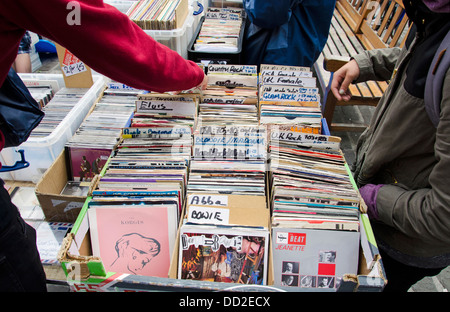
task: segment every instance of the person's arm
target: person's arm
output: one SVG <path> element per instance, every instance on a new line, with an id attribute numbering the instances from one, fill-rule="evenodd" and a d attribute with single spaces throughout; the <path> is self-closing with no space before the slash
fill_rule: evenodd
<path id="1" fill-rule="evenodd" d="M 401 48 L 386 48 L 366 51 L 363 53 L 353 56 L 351 60 L 335 72 L 334 71 L 331 87 L 331 91 L 337 100 L 343 100 L 348 101 L 350 98 L 350 94 L 348 88 L 351 83 L 356 83 L 371 80 L 375 80 L 382 81 L 390 79 L 394 70 L 398 57 L 401 51 Z"/>
<path id="2" fill-rule="evenodd" d="M 258 27 L 271 29 L 282 25 L 289 21 L 290 15 L 290 7 L 292 1 L 288 0 L 281 0 L 277 1 L 269 0 L 244 0 L 244 7 L 247 14 L 247 18 L 254 24 L 258 26 Z"/>
<path id="3" fill-rule="evenodd" d="M 383 81 L 390 79 L 394 70 L 399 56 L 401 52 L 401 48 L 396 47 L 394 48 L 386 48 L 382 49 L 368 50 L 363 53 L 354 56 L 353 58 L 357 63 L 360 70 L 360 74 L 355 82 L 362 82 L 370 80 Z"/>
<path id="4" fill-rule="evenodd" d="M 108 77 L 136 88 L 160 92 L 169 91 L 186 90 L 201 84 L 204 78 L 203 71 L 194 62 L 183 59 L 178 53 L 159 43 L 149 36 L 125 15 L 112 6 L 104 4 L 102 0 L 82 0 L 78 1 L 60 0 L 33 1 L 19 0 L 1 0 L 0 5 L 0 11 L 4 18 L 19 29 L 26 29 L 48 38 L 65 47 L 94 70 L 103 74 Z M 79 25 L 67 23 L 76 12 L 69 2 L 79 6 Z"/>

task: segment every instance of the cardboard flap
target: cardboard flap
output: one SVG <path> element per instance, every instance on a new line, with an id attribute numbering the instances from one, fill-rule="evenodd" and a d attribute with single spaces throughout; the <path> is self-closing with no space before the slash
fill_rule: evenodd
<path id="1" fill-rule="evenodd" d="M 65 48 L 55 43 L 59 61 L 66 87 L 69 88 L 90 88 L 93 84 L 93 80 L 91 70 L 88 66 L 69 51 Z"/>
<path id="2" fill-rule="evenodd" d="M 99 257 L 91 256 L 73 255 L 75 254 L 70 253 L 70 249 L 74 240 L 74 233 L 69 233 L 64 239 L 61 246 L 57 256 L 58 261 L 62 264 L 63 269 L 65 270 L 66 274 L 70 279 L 77 280 L 87 280 L 91 275 L 98 276 L 106 276 L 106 271 L 100 258 Z"/>
<path id="3" fill-rule="evenodd" d="M 36 186 L 36 193 L 43 194 L 59 194 L 62 190 L 66 184 L 68 179 L 67 174 L 65 154 L 64 149 L 48 169 L 47 169 Z"/>

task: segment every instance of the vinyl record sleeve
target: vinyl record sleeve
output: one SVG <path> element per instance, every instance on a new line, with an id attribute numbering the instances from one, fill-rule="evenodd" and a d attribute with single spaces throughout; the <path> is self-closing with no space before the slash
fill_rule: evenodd
<path id="1" fill-rule="evenodd" d="M 101 258 L 106 271 L 148 276 L 167 277 L 170 265 L 172 251 L 174 247 L 177 228 L 177 205 L 121 205 L 117 206 L 93 206 L 89 208 L 88 213 L 93 254 Z"/>

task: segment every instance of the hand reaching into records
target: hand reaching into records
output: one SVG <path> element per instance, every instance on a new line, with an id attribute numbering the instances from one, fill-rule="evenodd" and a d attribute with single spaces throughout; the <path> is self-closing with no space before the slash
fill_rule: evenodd
<path id="1" fill-rule="evenodd" d="M 205 90 L 207 87 L 208 82 L 208 78 L 206 74 L 205 73 L 204 78 L 202 82 L 198 87 L 199 88 L 202 90 Z"/>
<path id="2" fill-rule="evenodd" d="M 357 78 L 358 78 L 360 73 L 358 63 L 353 59 L 350 61 L 335 72 L 334 72 L 332 81 L 331 86 L 331 90 L 334 95 L 338 101 L 342 100 L 349 101 L 351 97 L 351 95 L 348 89 L 349 85 Z"/>
<path id="3" fill-rule="evenodd" d="M 195 87 L 194 88 L 194 89 L 205 90 L 207 87 L 208 79 L 206 74 L 205 73 L 203 80 L 200 85 L 199 85 Z M 175 95 L 179 94 L 183 91 L 172 91 L 174 92 L 169 92 Z"/>

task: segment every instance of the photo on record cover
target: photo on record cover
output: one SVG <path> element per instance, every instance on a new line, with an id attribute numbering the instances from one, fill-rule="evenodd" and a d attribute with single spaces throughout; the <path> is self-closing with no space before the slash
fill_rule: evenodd
<path id="1" fill-rule="evenodd" d="M 179 279 L 188 279 L 231 283 L 248 284 L 258 284 L 262 285 L 266 284 L 267 248 L 267 236 L 249 236 L 228 234 L 224 235 L 219 234 L 193 233 L 184 232 L 181 236 L 180 246 Z"/>
<path id="2" fill-rule="evenodd" d="M 70 164 L 72 179 L 75 181 L 91 181 L 95 175 L 100 173 L 103 167 L 111 154 L 112 149 L 95 148 L 69 147 Z"/>

